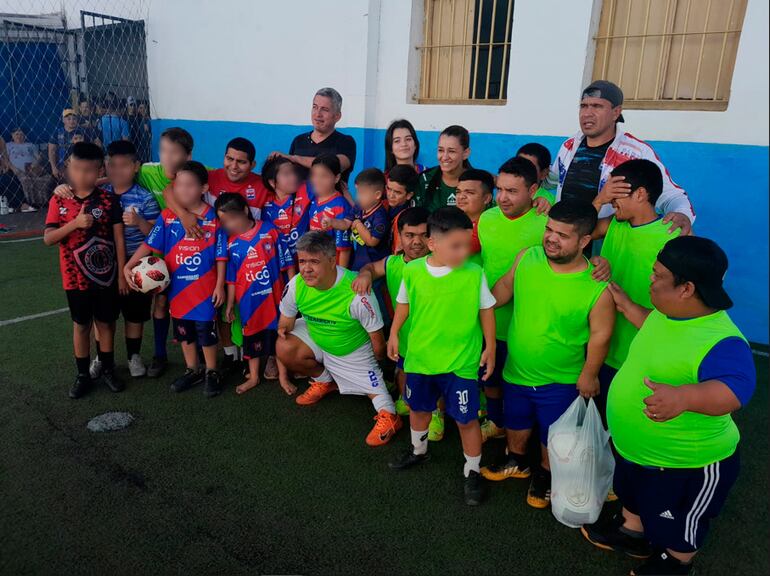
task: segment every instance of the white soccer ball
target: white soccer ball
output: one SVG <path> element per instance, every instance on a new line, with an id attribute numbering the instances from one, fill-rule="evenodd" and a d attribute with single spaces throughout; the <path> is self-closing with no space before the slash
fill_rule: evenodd
<path id="1" fill-rule="evenodd" d="M 141 292 L 146 293 L 155 293 L 163 291 L 170 284 L 170 276 L 166 265 L 163 259 L 155 256 L 148 256 L 141 259 L 137 265 L 132 270 L 132 277 L 134 282 Z"/>

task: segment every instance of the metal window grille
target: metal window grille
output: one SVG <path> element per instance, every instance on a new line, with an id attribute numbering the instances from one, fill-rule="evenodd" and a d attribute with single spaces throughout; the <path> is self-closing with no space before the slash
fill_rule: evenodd
<path id="1" fill-rule="evenodd" d="M 625 95 L 624 107 L 634 109 L 726 110 L 728 104 L 734 65 L 748 0 L 604 0 L 598 29 L 592 78 L 610 80 L 621 86 Z"/>
<path id="2" fill-rule="evenodd" d="M 418 102 L 438 104 L 505 104 L 507 94 L 514 0 L 424 0 L 423 43 L 415 48 L 420 52 L 421 69 Z"/>

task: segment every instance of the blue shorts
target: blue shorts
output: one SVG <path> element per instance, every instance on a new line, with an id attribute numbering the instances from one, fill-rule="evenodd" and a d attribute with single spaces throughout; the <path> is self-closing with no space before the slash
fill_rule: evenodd
<path id="1" fill-rule="evenodd" d="M 403 371 L 404 369 L 404 357 L 400 355 L 399 354 L 398 360 L 396 364 L 396 368 L 399 370 Z"/>
<path id="2" fill-rule="evenodd" d="M 202 347 L 215 346 L 218 342 L 218 340 L 215 321 L 201 321 L 178 319 L 173 318 L 173 322 L 174 338 L 177 342 L 182 343 L 195 344 Z"/>
<path id="3" fill-rule="evenodd" d="M 459 424 L 466 424 L 478 418 L 479 402 L 478 386 L 477 381 L 463 378 L 451 373 L 435 375 L 427 375 L 411 373 L 407 373 L 404 394 L 404 398 L 411 410 L 419 412 L 431 412 L 436 409 L 438 399 L 443 396 L 445 403 L 445 412 Z"/>
<path id="4" fill-rule="evenodd" d="M 479 369 L 479 385 L 483 387 L 491 387 L 493 388 L 502 386 L 504 382 L 503 377 L 503 370 L 508 354 L 508 347 L 506 341 L 496 340 L 495 351 L 496 349 L 495 367 L 491 377 L 487 381 L 482 381 L 481 378 L 484 374 L 484 369 Z"/>
<path id="5" fill-rule="evenodd" d="M 632 513 L 640 516 L 644 529 L 645 538 L 658 548 L 667 548 L 677 552 L 688 553 L 696 551 L 704 542 L 711 520 L 718 515 L 737 476 L 740 468 L 739 454 L 737 450 L 734 454 L 725 459 L 700 468 L 688 468 L 682 469 L 649 467 L 635 464 L 617 455 L 613 483 L 613 488 L 623 506 Z"/>
<path id="6" fill-rule="evenodd" d="M 548 384 L 535 387 L 506 383 L 503 391 L 505 428 L 512 430 L 531 430 L 536 422 L 538 425 L 541 443 L 547 447 L 548 429 L 559 418 L 572 403 L 579 394 L 575 384 Z"/>

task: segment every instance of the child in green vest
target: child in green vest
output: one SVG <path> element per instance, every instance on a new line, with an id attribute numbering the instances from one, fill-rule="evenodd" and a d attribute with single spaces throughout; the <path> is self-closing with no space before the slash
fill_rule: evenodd
<path id="1" fill-rule="evenodd" d="M 388 356 L 396 362 L 399 357 L 400 332 L 405 322 L 410 318 L 409 343 L 404 364 L 406 376 L 405 397 L 410 406 L 411 446 L 390 463 L 391 469 L 402 470 L 428 461 L 428 427 L 439 398 L 444 396 L 447 414 L 458 423 L 466 463 L 464 467 L 464 493 L 466 505 L 479 505 L 484 498 L 485 488 L 479 472 L 482 438 L 478 418 L 479 400 L 477 380 L 480 365 L 485 372 L 483 379 L 493 372 L 495 363 L 495 325 L 493 308 L 495 301 L 490 292 L 482 270 L 478 265 L 468 262 L 473 225 L 467 215 L 456 207 L 441 207 L 428 218 L 428 245 L 431 255 L 412 261 L 404 267 L 403 277 L 397 298 L 397 306 L 388 344 Z"/>

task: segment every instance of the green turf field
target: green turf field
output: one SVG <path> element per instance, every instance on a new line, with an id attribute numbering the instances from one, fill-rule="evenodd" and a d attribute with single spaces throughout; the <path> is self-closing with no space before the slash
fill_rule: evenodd
<path id="1" fill-rule="evenodd" d="M 285 396 L 276 383 L 265 383 L 242 398 L 236 396 L 231 385 L 222 397 L 206 401 L 199 389 L 173 396 L 167 385 L 180 367 L 180 352 L 172 346 L 173 367 L 163 380 L 131 380 L 126 391 L 116 396 L 103 387 L 81 401 L 70 401 L 66 394 L 73 377 L 69 316 L 60 314 L 0 328 L 0 574 L 452 574 L 595 575 L 626 574 L 635 562 L 591 547 L 578 532 L 558 524 L 548 511 L 537 511 L 524 504 L 527 481 L 512 480 L 492 487 L 488 502 L 480 508 L 466 508 L 461 498 L 461 453 L 457 431 L 450 425 L 444 441 L 431 446 L 433 459 L 424 469 L 392 473 L 385 464 L 409 439 L 402 431 L 393 445 L 372 450 L 363 441 L 373 422 L 370 403 L 360 398 L 332 396 L 314 407 L 300 408 Z M 697 563 L 697 574 L 768 574 L 768 361 L 756 356 L 760 385 L 751 405 L 736 416 L 742 435 L 742 474 Z M 0 245 L 0 321 L 67 306 L 60 285 L 56 250 L 36 241 Z M 128 430 L 98 436 L 85 430 L 87 419 L 108 410 L 130 410 L 138 419 Z M 117 345 L 117 361 L 125 365 L 124 345 Z M 144 357 L 151 356 L 151 338 L 145 338 Z M 499 447 L 485 446 L 485 461 Z"/>

